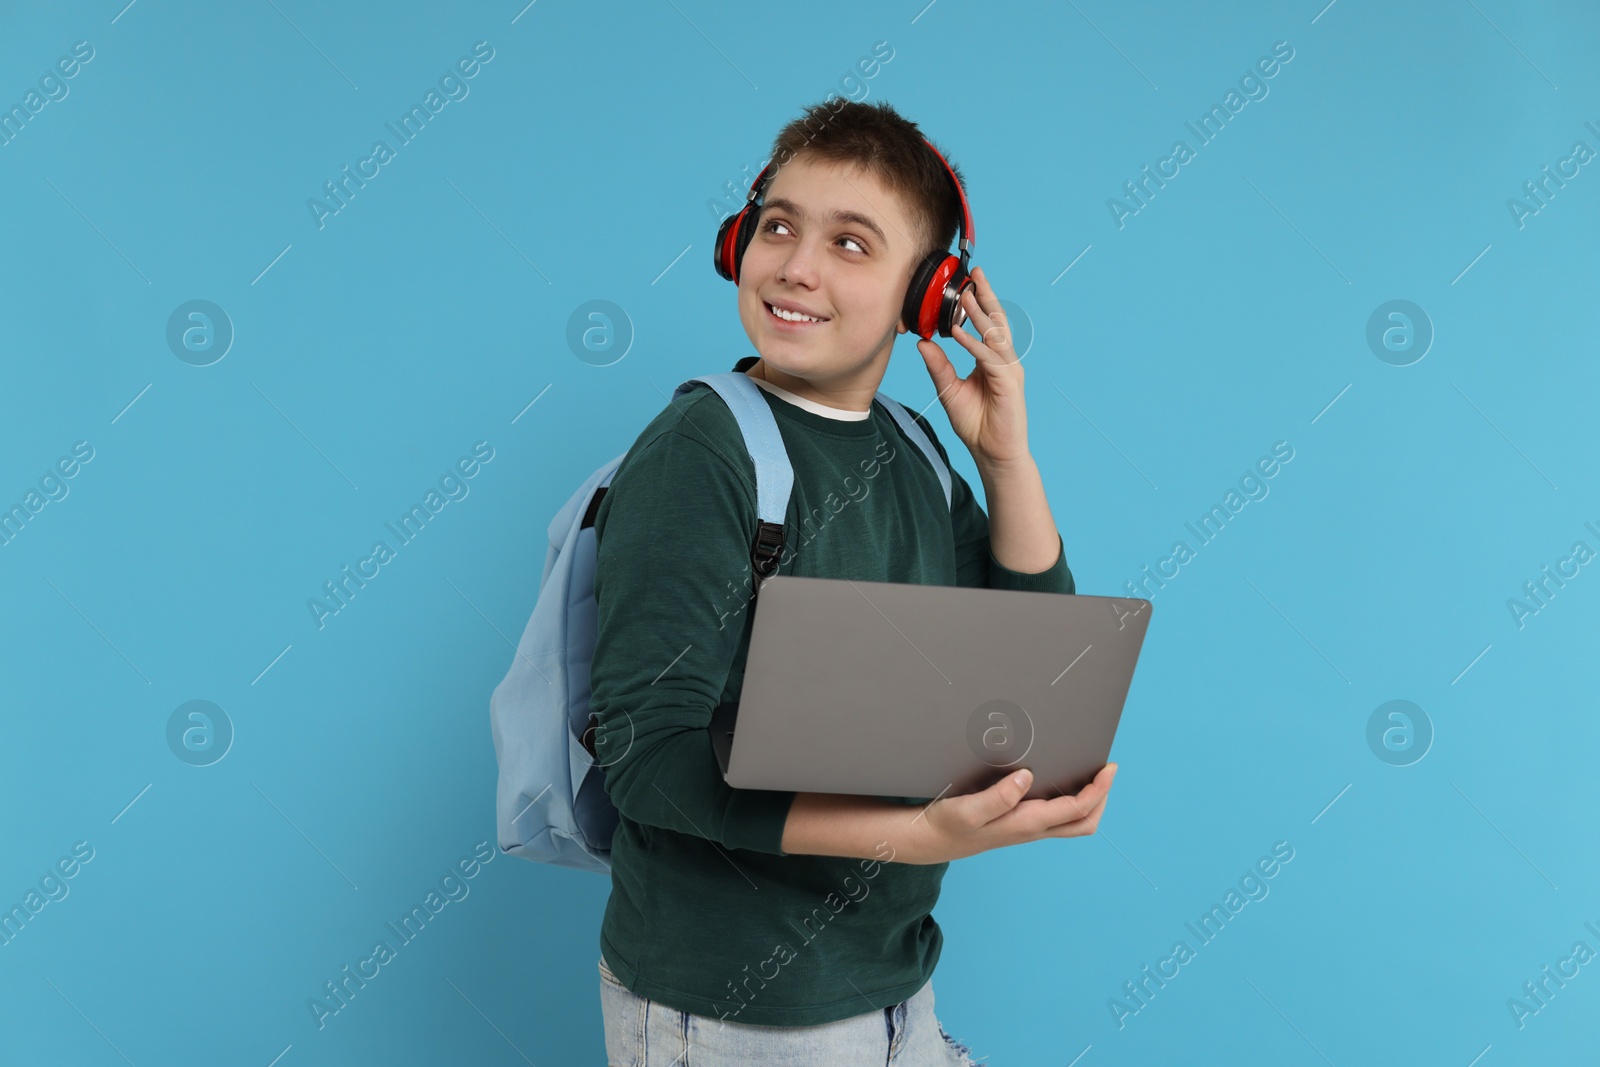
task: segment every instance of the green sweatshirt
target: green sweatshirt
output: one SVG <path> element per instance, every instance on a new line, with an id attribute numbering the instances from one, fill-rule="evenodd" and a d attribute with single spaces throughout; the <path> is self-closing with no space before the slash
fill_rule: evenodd
<path id="1" fill-rule="evenodd" d="M 784 853 L 779 846 L 794 792 L 730 788 L 722 777 L 707 727 L 716 704 L 739 699 L 751 632 L 751 549 L 757 526 L 754 469 L 736 420 L 715 390 L 700 383 L 674 400 L 640 433 L 596 511 L 598 638 L 591 674 L 597 753 L 619 821 L 612 843 L 612 886 L 599 941 L 607 966 L 632 992 L 679 1010 L 745 1024 L 812 1026 L 890 1006 L 913 996 L 932 977 L 943 943 L 932 913 L 947 865 L 895 862 L 888 844 L 874 860 Z M 1062 553 L 1052 567 L 1034 575 L 1007 570 L 991 555 L 987 517 L 964 479 L 952 469 L 953 510 L 930 463 L 877 402 L 868 414 L 824 407 L 758 383 L 781 431 L 795 475 L 778 573 L 870 581 L 983 587 L 1071 594 L 1075 585 Z M 948 454 L 926 419 L 914 416 L 948 464 Z"/>

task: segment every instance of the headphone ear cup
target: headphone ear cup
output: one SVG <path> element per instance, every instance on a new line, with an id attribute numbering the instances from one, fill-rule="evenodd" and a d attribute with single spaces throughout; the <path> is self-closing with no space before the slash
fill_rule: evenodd
<path id="1" fill-rule="evenodd" d="M 755 233 L 760 209 L 748 205 L 738 213 L 727 217 L 720 225 L 714 250 L 714 265 L 719 275 L 726 279 L 737 283 L 743 255 Z"/>
<path id="2" fill-rule="evenodd" d="M 953 273 L 946 278 L 939 311 L 939 332 L 944 336 L 953 336 L 953 326 L 966 323 L 967 315 L 961 304 L 961 295 L 974 288 L 975 284 L 966 271 L 960 266 L 958 261 Z"/>
<path id="3" fill-rule="evenodd" d="M 927 295 L 936 273 L 948 255 L 941 252 L 934 252 L 927 255 L 914 272 L 904 301 L 901 317 L 909 332 L 926 339 L 938 328 L 937 307 L 933 309 L 932 314 L 925 315 L 924 310 L 927 304 Z"/>
<path id="4" fill-rule="evenodd" d="M 728 264 L 726 253 L 728 234 L 737 222 L 742 212 L 724 217 L 719 227 L 713 249 L 713 259 L 714 267 L 718 275 L 728 280 L 733 280 L 733 273 Z"/>

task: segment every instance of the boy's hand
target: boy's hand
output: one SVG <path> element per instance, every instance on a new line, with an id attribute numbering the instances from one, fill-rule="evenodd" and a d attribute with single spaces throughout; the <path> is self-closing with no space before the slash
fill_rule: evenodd
<path id="1" fill-rule="evenodd" d="M 902 862 L 933 864 L 963 858 L 988 850 L 1045 838 L 1085 836 L 1096 832 L 1118 764 L 1108 762 L 1091 783 L 1072 796 L 1063 795 L 1052 799 L 1022 800 L 1032 782 L 1032 772 L 1024 770 L 1028 780 L 1018 784 L 1013 773 L 981 792 L 937 799 L 922 814 L 926 826 L 916 847 L 900 857 Z"/>
<path id="2" fill-rule="evenodd" d="M 940 346 L 929 338 L 916 342 L 954 431 L 972 453 L 980 467 L 1003 467 L 1029 456 L 1021 363 L 1014 353 L 1011 334 L 1005 314 L 981 267 L 970 271 L 976 287 L 962 295 L 968 325 L 976 327 L 978 337 L 958 324 L 952 334 L 976 359 L 975 369 L 962 380 Z"/>

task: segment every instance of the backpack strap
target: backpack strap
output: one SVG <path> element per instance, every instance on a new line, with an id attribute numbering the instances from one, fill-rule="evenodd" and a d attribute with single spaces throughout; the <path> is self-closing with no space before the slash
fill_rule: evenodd
<path id="1" fill-rule="evenodd" d="M 793 471 L 780 431 L 770 409 L 755 383 L 744 373 L 735 371 L 698 376 L 678 385 L 673 398 L 691 390 L 694 381 L 706 383 L 720 395 L 737 420 L 755 468 L 759 525 L 752 551 L 752 560 L 759 582 L 777 571 L 784 539 L 784 522 L 794 480 Z"/>
<path id="2" fill-rule="evenodd" d="M 693 381 L 703 382 L 718 392 L 738 422 L 748 451 L 755 466 L 759 523 L 751 560 L 759 581 L 776 572 L 784 541 L 784 522 L 795 476 L 781 434 L 767 402 L 756 383 L 736 365 L 735 371 L 693 377 L 676 388 L 673 399 L 691 390 Z M 907 410 L 881 390 L 874 397 L 894 419 L 905 437 L 917 446 L 929 462 L 941 484 L 949 508 L 953 507 L 951 474 L 948 467 L 925 432 Z"/>
<path id="3" fill-rule="evenodd" d="M 941 483 L 948 506 L 953 508 L 952 491 L 952 479 L 947 465 L 943 460 L 930 440 L 909 412 L 885 393 L 881 391 L 874 395 L 895 420 L 906 437 L 916 444 L 929 461 Z"/>
<path id="4" fill-rule="evenodd" d="M 907 410 L 880 390 L 874 397 L 894 419 L 906 437 L 919 447 L 938 477 L 947 500 L 947 507 L 953 508 L 952 483 L 948 466 L 926 434 Z M 737 360 L 732 370 L 744 379 L 749 377 L 743 373 L 760 360 L 758 356 L 746 356 Z M 751 393 L 754 398 L 764 400 L 759 393 Z"/>

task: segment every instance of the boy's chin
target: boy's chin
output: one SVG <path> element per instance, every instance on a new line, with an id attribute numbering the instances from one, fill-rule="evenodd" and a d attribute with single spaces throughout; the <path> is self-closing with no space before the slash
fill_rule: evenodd
<path id="1" fill-rule="evenodd" d="M 796 360 L 782 356 L 774 358 L 773 354 L 760 345 L 756 345 L 756 352 L 760 359 L 760 365 L 782 373 L 794 375 L 800 373 L 800 368 Z"/>

